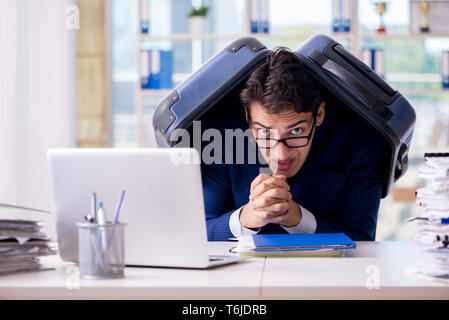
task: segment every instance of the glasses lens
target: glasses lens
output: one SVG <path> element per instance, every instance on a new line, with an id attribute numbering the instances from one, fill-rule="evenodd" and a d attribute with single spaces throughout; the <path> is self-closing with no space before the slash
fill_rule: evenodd
<path id="1" fill-rule="evenodd" d="M 293 138 L 285 140 L 285 141 L 289 147 L 295 148 L 296 147 L 303 147 L 307 145 L 308 143 L 308 138 L 306 137 L 300 137 L 296 138 Z"/>

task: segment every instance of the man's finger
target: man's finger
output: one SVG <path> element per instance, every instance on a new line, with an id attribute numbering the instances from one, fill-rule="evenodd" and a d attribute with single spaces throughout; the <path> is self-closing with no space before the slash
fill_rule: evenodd
<path id="1" fill-rule="evenodd" d="M 271 215 L 270 218 L 266 219 L 265 222 L 270 223 L 281 224 L 288 220 L 288 211 L 285 212 L 281 214 L 279 214 Z"/>
<path id="2" fill-rule="evenodd" d="M 259 174 L 252 182 L 250 187 L 251 191 L 258 185 L 264 181 L 268 179 L 274 178 L 278 179 L 283 180 L 285 181 L 287 177 L 283 175 L 279 175 Z"/>
<path id="3" fill-rule="evenodd" d="M 285 201 L 284 199 L 280 199 L 268 197 L 258 197 L 251 201 L 251 204 L 254 209 L 259 209 L 259 210 L 277 203 L 283 202 Z"/>
<path id="4" fill-rule="evenodd" d="M 288 210 L 289 209 L 289 205 L 288 201 L 284 201 L 276 203 L 275 203 L 271 205 L 263 207 L 264 212 L 265 211 L 268 211 L 272 213 L 276 216 L 285 214 Z"/>
<path id="5" fill-rule="evenodd" d="M 252 200 L 253 201 L 257 198 L 261 197 L 265 197 L 278 199 L 285 200 L 292 200 L 292 196 L 291 193 L 286 190 L 282 188 L 274 188 L 266 190 L 264 193 L 263 193 Z"/>
<path id="6" fill-rule="evenodd" d="M 250 188 L 250 190 L 254 190 L 252 189 L 263 181 L 272 177 L 271 175 L 267 174 L 259 174 L 252 182 Z"/>
<path id="7" fill-rule="evenodd" d="M 273 178 L 266 179 L 252 189 L 251 188 L 250 195 L 250 199 L 253 199 L 258 196 L 262 194 L 266 191 L 273 188 L 277 188 L 277 187 L 286 189 L 289 192 L 290 188 L 289 184 L 285 181 L 275 177 L 271 177 Z"/>
<path id="8" fill-rule="evenodd" d="M 260 211 L 253 211 L 255 212 L 258 219 L 265 224 L 272 221 L 274 219 L 280 214 L 269 211 L 263 210 L 262 210 Z M 282 214 L 284 216 L 285 214 L 286 213 Z"/>

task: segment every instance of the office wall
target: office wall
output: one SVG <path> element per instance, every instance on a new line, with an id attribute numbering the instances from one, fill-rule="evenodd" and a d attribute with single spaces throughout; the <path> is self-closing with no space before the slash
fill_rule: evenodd
<path id="1" fill-rule="evenodd" d="M 66 13 L 67 6 L 73 4 L 73 0 L 0 0 L 0 177 L 0 202 L 4 202 L 51 210 L 51 198 L 46 155 L 47 149 L 51 147 L 74 147 L 76 143 L 75 123 L 76 115 L 76 67 L 76 31 L 66 27 L 68 17 Z M 43 220 L 46 224 L 45 230 L 51 235 L 55 235 L 53 215 L 39 215 L 2 209 L 0 213 L 0 217 L 36 218 Z"/>

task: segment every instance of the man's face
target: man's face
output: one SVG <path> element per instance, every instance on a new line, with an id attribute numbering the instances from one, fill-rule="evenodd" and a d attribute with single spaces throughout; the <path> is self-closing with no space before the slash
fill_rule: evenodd
<path id="1" fill-rule="evenodd" d="M 260 104 L 255 102 L 250 105 L 250 116 L 251 120 L 250 127 L 253 131 L 254 137 L 260 139 L 258 143 L 260 151 L 273 173 L 292 177 L 298 172 L 304 163 L 310 150 L 314 134 L 313 124 L 315 120 L 315 126 L 321 125 L 324 119 L 325 109 L 325 102 L 321 103 L 317 113 L 316 120 L 314 118 L 312 112 L 306 112 L 298 113 L 292 109 L 275 114 L 271 114 Z M 268 149 L 261 148 L 263 140 L 269 138 L 279 139 L 309 136 L 312 130 L 313 130 L 309 143 L 306 146 L 297 148 L 290 148 L 280 141 L 274 148 Z M 290 139 L 286 140 L 289 145 L 295 145 L 295 141 L 306 141 L 306 139 Z"/>

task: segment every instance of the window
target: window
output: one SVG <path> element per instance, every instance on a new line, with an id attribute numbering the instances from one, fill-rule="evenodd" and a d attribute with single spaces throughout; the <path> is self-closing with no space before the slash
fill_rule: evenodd
<path id="1" fill-rule="evenodd" d="M 441 50 L 449 50 L 449 34 L 410 34 L 410 2 L 406 0 L 388 1 L 384 20 L 387 30 L 386 35 L 379 35 L 376 31 L 379 24 L 379 18 L 372 0 L 353 1 L 354 8 L 351 12 L 352 25 L 350 33 L 332 33 L 332 0 L 317 0 L 310 2 L 290 0 L 277 1 L 271 0 L 269 4 L 270 33 L 266 34 L 253 34 L 269 47 L 284 46 L 294 49 L 310 36 L 317 33 L 329 34 L 360 58 L 362 48 L 379 48 L 384 50 L 384 78 L 407 97 L 417 112 L 417 120 L 409 156 L 409 170 L 395 186 L 410 191 L 422 183 L 417 176 L 417 168 L 423 164 L 424 152 L 441 151 L 449 146 L 449 92 L 441 89 Z M 114 146 L 154 146 L 154 140 L 151 123 L 154 110 L 161 100 L 168 95 L 169 90 L 141 90 L 138 80 L 139 50 L 144 49 L 170 50 L 173 54 L 173 85 L 178 85 L 207 60 L 238 37 L 250 35 L 245 0 L 150 0 L 150 31 L 148 35 L 140 35 L 138 28 L 138 1 L 112 0 L 113 100 L 113 128 Z M 422 210 L 412 202 L 400 202 L 394 193 L 382 201 L 378 222 L 377 240 L 405 239 L 410 237 L 411 232 L 404 220 Z M 192 4 L 210 5 L 210 9 L 206 22 L 206 33 L 198 35 L 190 35 L 187 14 Z"/>

